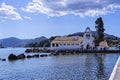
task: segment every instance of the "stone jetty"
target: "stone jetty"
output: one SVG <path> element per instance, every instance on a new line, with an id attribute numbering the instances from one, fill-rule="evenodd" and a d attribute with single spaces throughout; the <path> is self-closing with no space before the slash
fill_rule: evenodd
<path id="1" fill-rule="evenodd" d="M 52 50 L 50 50 L 47 48 L 29 48 L 24 51 L 27 53 L 36 52 L 40 53 L 44 52 L 48 52 L 48 53 Z"/>
<path id="2" fill-rule="evenodd" d="M 27 55 L 27 58 L 39 58 L 41 56 L 39 54 L 36 54 L 32 55 Z"/>
<path id="3" fill-rule="evenodd" d="M 28 53 L 45 53 L 43 52 L 47 53 L 56 54 L 61 54 L 62 52 L 63 55 L 69 53 L 73 53 L 71 54 L 76 53 L 119 53 L 120 51 L 120 50 L 52 50 L 45 48 L 29 48 L 28 50 L 27 48 L 25 52 Z"/>
<path id="4" fill-rule="evenodd" d="M 11 54 L 8 56 L 8 60 L 11 61 L 12 60 L 16 60 L 28 58 L 28 59 L 31 58 L 36 58 L 43 57 L 52 56 L 67 55 L 81 54 L 84 53 L 108 53 L 106 54 L 115 53 L 119 53 L 120 51 L 118 50 L 55 50 L 57 51 L 53 50 L 50 50 L 45 48 L 41 49 L 42 48 L 38 49 L 40 48 L 29 48 L 28 50 L 27 48 L 25 52 L 30 54 L 25 54 L 23 53 L 19 55 Z M 0 59 L 0 60 L 4 61 L 7 59 Z M 32 55 L 30 53 L 36 53 Z M 43 54 L 38 54 L 41 53 Z"/>

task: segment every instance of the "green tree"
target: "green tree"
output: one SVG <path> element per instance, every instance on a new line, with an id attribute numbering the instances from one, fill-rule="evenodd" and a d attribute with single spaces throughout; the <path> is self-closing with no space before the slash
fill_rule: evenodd
<path id="1" fill-rule="evenodd" d="M 100 42 L 104 40 L 104 34 L 105 28 L 104 30 L 104 25 L 103 21 L 101 17 L 99 17 L 95 22 L 96 26 L 95 27 L 98 33 L 98 39 L 97 44 L 98 46 Z"/>

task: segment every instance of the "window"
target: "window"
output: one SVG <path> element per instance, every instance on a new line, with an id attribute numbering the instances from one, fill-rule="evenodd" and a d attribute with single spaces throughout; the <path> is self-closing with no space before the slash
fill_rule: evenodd
<path id="1" fill-rule="evenodd" d="M 71 44 L 66 44 L 69 45 Z"/>
<path id="2" fill-rule="evenodd" d="M 72 45 L 74 45 L 73 43 Z"/>
<path id="3" fill-rule="evenodd" d="M 57 47 L 60 45 L 56 44 L 56 48 Z"/>
<path id="4" fill-rule="evenodd" d="M 79 39 L 78 38 L 77 36 L 76 36 L 74 36 L 70 39 L 74 41 Z"/>
<path id="5" fill-rule="evenodd" d="M 53 43 L 52 46 L 53 47 L 56 45 Z"/>
<path id="6" fill-rule="evenodd" d="M 87 33 L 86 36 L 89 40 L 90 38 L 90 33 Z"/>

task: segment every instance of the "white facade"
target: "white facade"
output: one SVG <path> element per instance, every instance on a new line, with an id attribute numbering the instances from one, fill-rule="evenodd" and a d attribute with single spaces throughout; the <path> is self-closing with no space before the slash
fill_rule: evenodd
<path id="1" fill-rule="evenodd" d="M 57 44 L 58 46 L 52 46 L 51 44 L 51 50 L 79 50 L 81 46 L 80 44 Z M 56 44 L 55 44 L 55 45 L 56 45 Z"/>
<path id="2" fill-rule="evenodd" d="M 119 47 L 109 47 L 108 50 L 119 50 Z"/>
<path id="3" fill-rule="evenodd" d="M 107 48 L 103 46 L 97 46 L 97 50 L 106 50 Z"/>
<path id="4" fill-rule="evenodd" d="M 81 45 L 82 37 L 78 36 L 73 36 L 71 37 L 56 37 L 51 43 L 51 50 L 76 50 L 81 48 Z"/>
<path id="5" fill-rule="evenodd" d="M 87 49 L 93 49 L 95 47 L 94 40 L 93 36 L 92 35 L 91 31 L 89 27 L 87 27 L 84 34 L 83 39 L 82 46 L 83 44 L 83 49 L 87 50 L 85 49 L 89 50 Z"/>

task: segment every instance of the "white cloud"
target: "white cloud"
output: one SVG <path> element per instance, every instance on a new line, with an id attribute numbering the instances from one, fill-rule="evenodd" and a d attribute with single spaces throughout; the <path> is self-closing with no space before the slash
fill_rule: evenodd
<path id="1" fill-rule="evenodd" d="M 1 22 L 5 22 L 5 20 L 1 20 Z"/>
<path id="2" fill-rule="evenodd" d="M 68 14 L 72 14 L 82 16 L 80 17 L 89 16 L 106 15 L 104 14 L 115 12 L 113 11 L 117 8 L 120 8 L 120 0 L 95 0 L 97 1 L 93 0 L 32 0 L 32 2 L 29 2 L 28 5 L 24 8 L 21 9 L 24 11 L 34 13 L 40 13 L 47 14 L 49 16 L 63 16 Z"/>
<path id="3" fill-rule="evenodd" d="M 2 3 L 0 10 L 0 18 L 8 19 L 13 20 L 21 20 L 22 18 L 19 13 L 18 13 L 14 10 L 17 9 L 12 6 L 8 5 L 7 5 L 4 3 Z"/>
<path id="4" fill-rule="evenodd" d="M 32 20 L 32 18 L 28 16 L 24 16 L 24 19 L 27 19 Z"/>

